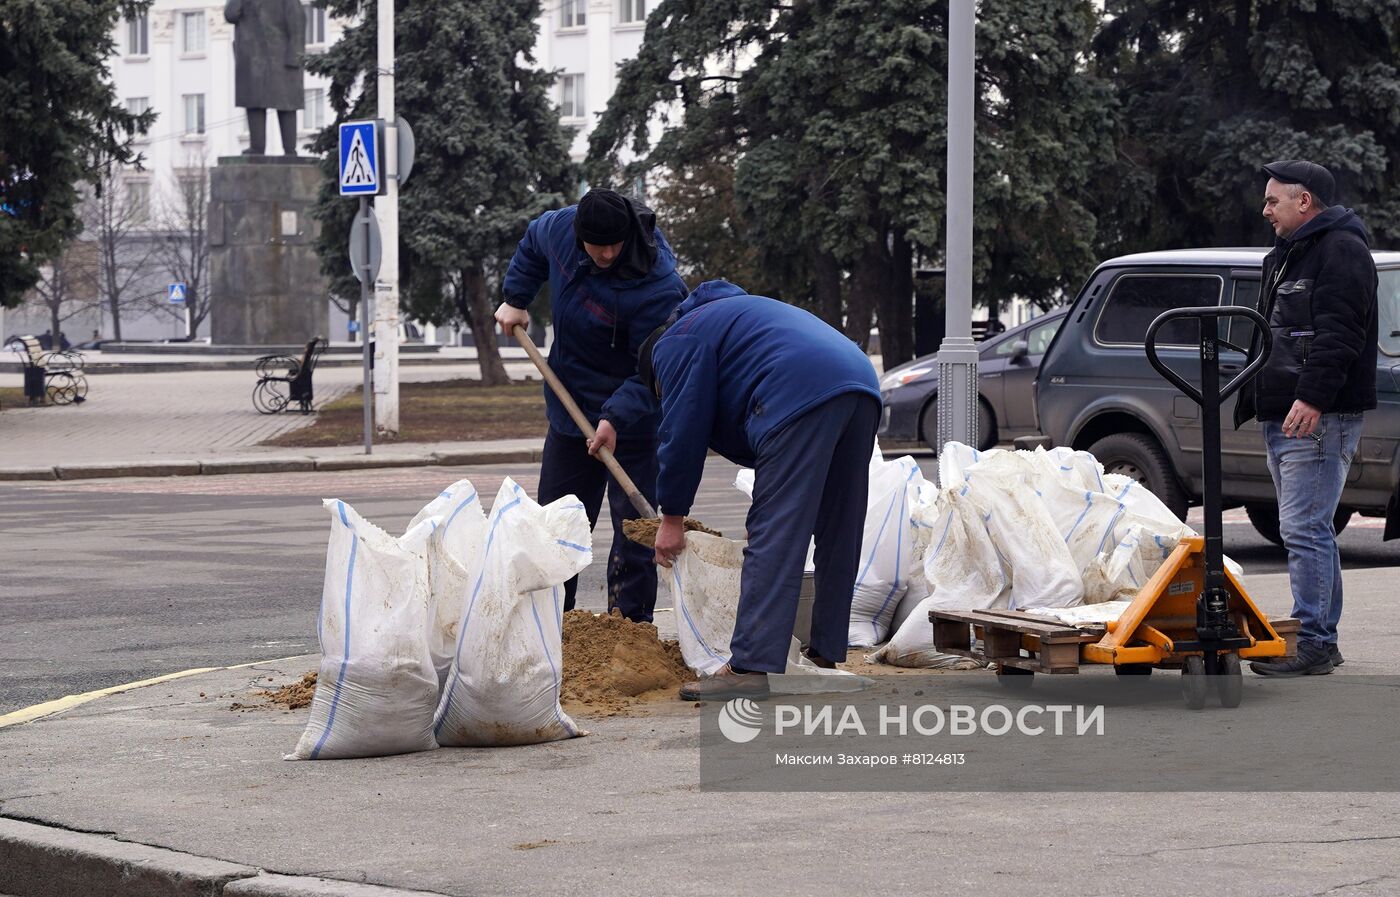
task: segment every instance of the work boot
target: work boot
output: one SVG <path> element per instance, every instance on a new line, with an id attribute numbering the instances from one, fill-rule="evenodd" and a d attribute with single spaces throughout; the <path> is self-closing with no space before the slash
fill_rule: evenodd
<path id="1" fill-rule="evenodd" d="M 1343 656 L 1340 651 L 1337 643 L 1333 642 L 1328 644 L 1328 648 L 1332 663 L 1334 667 L 1339 667 L 1345 662 Z"/>
<path id="2" fill-rule="evenodd" d="M 726 664 L 710 677 L 683 685 L 679 692 L 680 699 L 688 701 L 725 700 L 741 697 L 752 698 L 766 698 L 769 694 L 766 672 L 735 671 L 729 664 Z"/>
<path id="3" fill-rule="evenodd" d="M 1258 661 L 1251 663 L 1251 669 L 1258 675 L 1284 678 L 1311 675 L 1325 675 L 1331 673 L 1335 666 L 1327 646 L 1320 643 L 1299 643 L 1296 657 L 1291 659 L 1283 658 L 1270 662 Z"/>
<path id="4" fill-rule="evenodd" d="M 817 654 L 809 647 L 802 649 L 802 655 L 815 666 L 824 669 L 835 669 L 838 664 Z"/>

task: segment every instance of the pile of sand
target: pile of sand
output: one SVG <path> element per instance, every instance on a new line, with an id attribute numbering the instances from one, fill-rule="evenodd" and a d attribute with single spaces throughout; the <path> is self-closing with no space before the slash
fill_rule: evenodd
<path id="1" fill-rule="evenodd" d="M 655 625 L 631 622 L 616 611 L 606 615 L 595 615 L 585 610 L 572 610 L 563 615 L 563 667 L 561 700 L 567 710 L 597 716 L 613 716 L 646 701 L 674 700 L 680 684 L 695 678 L 684 662 L 677 642 L 660 640 Z"/>
<path id="2" fill-rule="evenodd" d="M 281 708 L 289 710 L 301 709 L 310 706 L 314 697 L 318 673 L 313 671 L 307 673 L 298 681 L 275 689 L 261 690 L 255 693 L 260 697 L 266 698 L 267 704 L 251 704 L 235 703 L 230 706 L 230 711 Z"/>
<path id="3" fill-rule="evenodd" d="M 623 532 L 628 539 L 648 547 L 655 547 L 655 536 L 661 520 L 654 518 L 649 519 L 631 519 L 623 521 Z M 706 526 L 698 520 L 687 517 L 684 521 L 684 528 L 687 532 L 696 531 L 722 537 L 722 533 Z"/>

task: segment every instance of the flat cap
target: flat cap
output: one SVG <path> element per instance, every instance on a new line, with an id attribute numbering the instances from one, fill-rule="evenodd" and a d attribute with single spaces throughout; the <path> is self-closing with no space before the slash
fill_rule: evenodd
<path id="1" fill-rule="evenodd" d="M 1311 193 L 1323 207 L 1333 205 L 1335 185 L 1333 176 L 1328 169 L 1314 162 L 1303 160 L 1285 160 L 1273 162 L 1263 166 L 1263 172 L 1282 183 L 1301 185 Z"/>

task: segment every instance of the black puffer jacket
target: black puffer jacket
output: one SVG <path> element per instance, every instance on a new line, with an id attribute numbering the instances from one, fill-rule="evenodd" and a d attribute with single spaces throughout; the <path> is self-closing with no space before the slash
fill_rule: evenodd
<path id="1" fill-rule="evenodd" d="M 1274 340 L 1270 357 L 1250 388 L 1242 390 L 1235 414 L 1236 428 L 1256 415 L 1261 421 L 1283 419 L 1296 399 L 1328 412 L 1362 412 L 1376 407 L 1377 319 L 1377 272 L 1369 248 L 1369 237 L 1360 219 L 1351 210 L 1333 206 L 1305 224 L 1289 239 L 1280 240 L 1264 259 L 1260 313 L 1269 321 Z"/>

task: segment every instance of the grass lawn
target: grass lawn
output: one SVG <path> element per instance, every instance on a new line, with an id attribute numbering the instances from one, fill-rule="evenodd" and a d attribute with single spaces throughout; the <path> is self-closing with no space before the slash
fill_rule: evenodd
<path id="1" fill-rule="evenodd" d="M 0 411 L 21 407 L 26 407 L 28 403 L 22 387 L 0 387 Z"/>
<path id="2" fill-rule="evenodd" d="M 400 383 L 400 433 L 394 437 L 375 434 L 376 443 L 401 442 L 438 442 L 543 437 L 547 430 L 542 384 L 538 381 L 486 388 L 474 380 L 453 380 L 427 383 Z M 363 438 L 363 407 L 360 389 L 332 402 L 317 412 L 313 425 L 266 440 L 263 445 L 289 447 L 315 447 L 362 444 Z"/>

